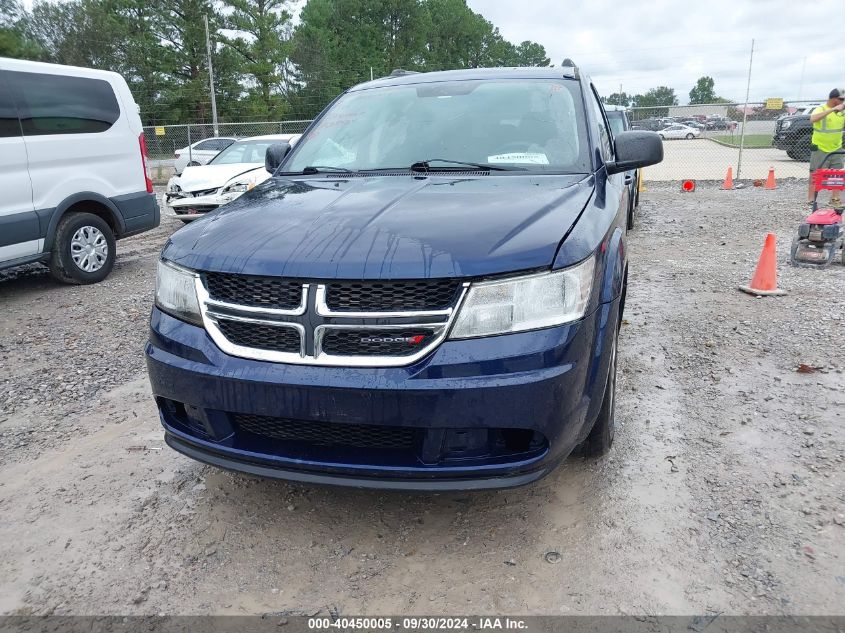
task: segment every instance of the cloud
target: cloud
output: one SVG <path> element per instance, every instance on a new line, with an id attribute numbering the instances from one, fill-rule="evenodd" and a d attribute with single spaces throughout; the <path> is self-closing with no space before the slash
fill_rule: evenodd
<path id="1" fill-rule="evenodd" d="M 845 85 L 837 50 L 831 48 L 830 39 L 819 35 L 818 16 L 838 15 L 840 5 L 830 0 L 814 0 L 812 10 L 791 0 L 711 0 L 706 3 L 686 3 L 670 0 L 651 0 L 648 4 L 599 0 L 579 5 L 552 0 L 524 0 L 516 10 L 513 0 L 468 0 L 469 6 L 495 24 L 506 38 L 515 42 L 531 40 L 541 43 L 556 66 L 568 56 L 592 77 L 599 92 L 606 95 L 621 89 L 629 93 L 641 93 L 660 84 L 673 87 L 681 103 L 688 101 L 688 93 L 701 75 L 713 76 L 717 94 L 740 102 L 745 98 L 751 40 L 756 39 L 750 90 L 751 102 L 771 97 L 823 99 L 834 85 Z"/>

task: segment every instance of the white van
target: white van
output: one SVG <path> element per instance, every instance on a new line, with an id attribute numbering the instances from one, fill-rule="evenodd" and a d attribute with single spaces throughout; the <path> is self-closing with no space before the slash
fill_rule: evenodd
<path id="1" fill-rule="evenodd" d="M 32 262 L 47 263 L 56 279 L 69 283 L 95 283 L 105 278 L 114 266 L 116 240 L 157 227 L 160 221 L 160 213 L 146 165 L 144 137 L 137 106 L 123 77 L 113 72 L 0 58 L 0 269 Z"/>

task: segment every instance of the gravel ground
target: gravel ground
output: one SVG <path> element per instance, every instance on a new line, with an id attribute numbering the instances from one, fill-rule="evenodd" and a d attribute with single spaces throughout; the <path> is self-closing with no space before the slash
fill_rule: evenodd
<path id="1" fill-rule="evenodd" d="M 617 440 L 609 456 L 598 460 L 570 459 L 546 479 L 518 490 L 470 494 L 410 495 L 299 486 L 228 473 L 195 463 L 164 446 L 141 359 L 158 250 L 179 223 L 168 218 L 158 230 L 121 242 L 116 269 L 104 283 L 87 287 L 59 286 L 37 265 L 0 275 L 0 614 L 314 614 L 445 613 L 552 614 L 845 614 L 845 451 L 843 447 L 845 304 L 845 266 L 816 271 L 786 266 L 787 249 L 800 217 L 805 182 L 796 180 L 770 192 L 752 188 L 728 192 L 700 183 L 696 194 L 680 194 L 675 186 L 651 185 L 643 198 L 637 229 L 630 234 L 631 275 L 628 307 L 621 340 Z M 738 293 L 735 286 L 749 282 L 766 230 L 778 233 L 782 297 L 759 299 Z M 797 373 L 799 363 L 819 368 L 812 373 Z"/>

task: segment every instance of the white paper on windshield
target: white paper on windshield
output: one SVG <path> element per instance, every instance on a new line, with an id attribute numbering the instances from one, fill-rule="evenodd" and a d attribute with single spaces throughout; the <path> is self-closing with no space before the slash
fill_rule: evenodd
<path id="1" fill-rule="evenodd" d="M 542 153 L 516 152 L 518 153 L 510 153 L 488 156 L 487 162 L 492 164 L 503 163 L 512 163 L 533 164 L 548 165 L 549 161 L 546 155 Z"/>

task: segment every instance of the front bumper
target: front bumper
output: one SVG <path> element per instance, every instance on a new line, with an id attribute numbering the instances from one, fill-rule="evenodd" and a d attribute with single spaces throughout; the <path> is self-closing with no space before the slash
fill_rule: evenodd
<path id="1" fill-rule="evenodd" d="M 369 488 L 432 490 L 500 488 L 522 485 L 546 475 L 580 443 L 592 427 L 604 394 L 612 339 L 619 301 L 606 304 L 577 323 L 538 331 L 480 339 L 446 342 L 413 366 L 389 368 L 326 367 L 278 364 L 226 356 L 201 328 L 178 321 L 154 308 L 146 354 L 150 379 L 169 446 L 195 459 L 224 468 L 268 477 Z M 256 419 L 289 422 L 315 429 L 377 429 L 380 436 L 411 432 L 414 446 L 400 449 L 362 446 L 331 446 L 269 436 L 257 436 L 239 421 Z"/>
<path id="2" fill-rule="evenodd" d="M 203 196 L 190 197 L 187 195 L 175 195 L 171 192 L 166 192 L 165 197 L 166 203 L 178 218 L 184 220 L 192 220 L 200 218 L 221 206 L 239 197 L 244 192 L 237 192 L 221 194 L 219 193 Z"/>
<path id="3" fill-rule="evenodd" d="M 785 151 L 799 149 L 802 143 L 806 143 L 805 147 L 809 148 L 809 135 L 803 140 L 795 133 L 791 131 L 787 132 L 777 132 L 773 135 L 772 142 L 772 146 L 777 149 Z"/>

